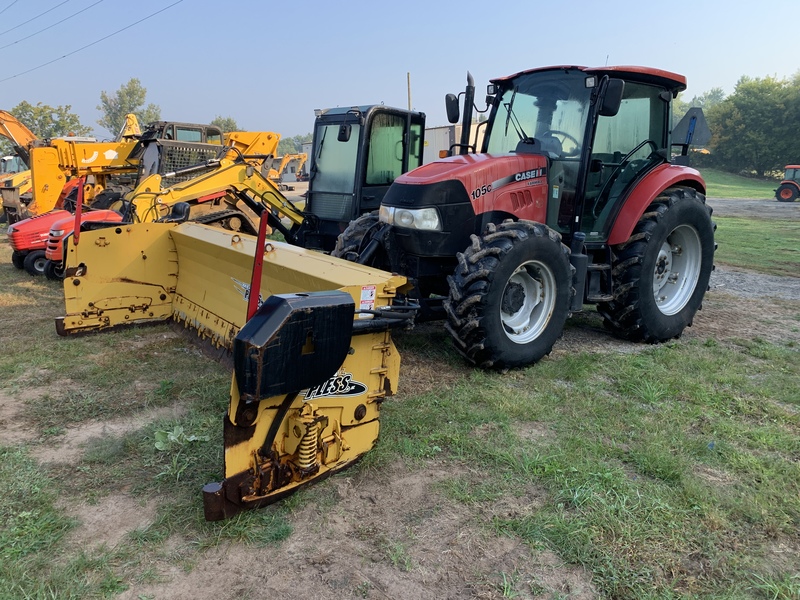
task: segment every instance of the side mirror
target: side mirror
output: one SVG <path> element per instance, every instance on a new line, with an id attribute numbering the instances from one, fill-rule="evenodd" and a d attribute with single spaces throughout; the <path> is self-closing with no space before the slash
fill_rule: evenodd
<path id="1" fill-rule="evenodd" d="M 460 116 L 460 111 L 458 98 L 455 94 L 449 93 L 445 97 L 445 105 L 448 122 L 452 124 L 458 123 Z"/>
<path id="2" fill-rule="evenodd" d="M 613 117 L 618 113 L 621 103 L 624 90 L 624 81 L 619 79 L 609 79 L 605 87 L 601 105 L 599 109 L 599 115 L 604 116 Z"/>
<path id="3" fill-rule="evenodd" d="M 337 138 L 338 142 L 348 142 L 350 138 L 352 126 L 346 123 L 341 125 L 340 125 Z"/>

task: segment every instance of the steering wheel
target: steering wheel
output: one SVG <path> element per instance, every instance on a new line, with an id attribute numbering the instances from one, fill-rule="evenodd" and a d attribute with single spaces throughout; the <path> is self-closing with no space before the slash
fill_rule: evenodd
<path id="1" fill-rule="evenodd" d="M 562 155 L 565 157 L 574 157 L 579 155 L 580 151 L 580 142 L 573 136 L 565 132 L 558 130 L 547 130 L 542 135 L 542 137 L 549 135 L 556 137 L 561 136 L 564 140 L 560 140 L 562 144 Z M 567 140 L 571 142 L 573 146 L 571 150 L 567 151 L 563 151 L 564 141 L 568 141 Z"/>

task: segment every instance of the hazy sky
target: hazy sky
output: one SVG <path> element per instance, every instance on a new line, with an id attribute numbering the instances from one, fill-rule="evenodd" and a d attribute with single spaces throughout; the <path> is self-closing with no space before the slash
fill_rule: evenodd
<path id="1" fill-rule="evenodd" d="M 680 73 L 688 77 L 687 99 L 718 86 L 730 94 L 740 76 L 789 78 L 800 70 L 796 34 L 786 34 L 786 22 L 797 22 L 797 0 L 769 0 L 743 5 L 721 0 L 658 1 L 586 0 L 445 2 L 412 0 L 385 2 L 201 0 L 0 0 L 0 109 L 9 110 L 22 101 L 67 106 L 100 136 L 110 135 L 96 125 L 101 91 L 113 93 L 135 76 L 147 90 L 147 102 L 159 105 L 163 119 L 206 123 L 217 116 L 234 118 L 242 129 L 275 131 L 287 137 L 311 132 L 315 108 L 377 103 L 407 108 L 409 73 L 412 107 L 428 114 L 428 126 L 445 125 L 444 94 L 463 90 L 468 69 L 475 78 L 478 98 L 483 98 L 487 80 L 530 68 L 551 65 L 645 65 Z"/>

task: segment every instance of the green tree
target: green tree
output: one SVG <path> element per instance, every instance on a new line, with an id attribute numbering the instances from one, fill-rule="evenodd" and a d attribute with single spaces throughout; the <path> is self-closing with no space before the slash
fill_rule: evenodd
<path id="1" fill-rule="evenodd" d="M 71 112 L 71 106 L 67 105 L 54 107 L 40 103 L 34 104 L 24 101 L 8 111 L 29 129 L 39 138 L 43 139 L 71 135 L 85 136 L 92 133 L 92 129 L 81 124 L 79 116 Z M 0 140 L 0 156 L 12 154 L 11 144 L 3 136 Z"/>
<path id="2" fill-rule="evenodd" d="M 312 132 L 304 135 L 297 135 L 293 137 L 282 138 L 279 143 L 278 150 L 278 154 L 282 156 L 286 154 L 302 153 L 302 147 L 303 143 L 307 143 L 312 141 L 313 137 Z"/>
<path id="3" fill-rule="evenodd" d="M 81 124 L 79 116 L 71 112 L 71 105 L 60 106 L 54 107 L 40 103 L 33 105 L 24 100 L 10 111 L 18 120 L 24 124 L 38 137 L 42 139 L 70 135 L 89 135 L 93 130 L 89 127 Z"/>
<path id="4" fill-rule="evenodd" d="M 231 117 L 223 117 L 218 115 L 212 120 L 210 124 L 219 127 L 224 133 L 236 131 L 241 131 L 236 121 Z"/>
<path id="5" fill-rule="evenodd" d="M 800 139 L 797 135 L 797 125 L 800 114 L 800 75 L 790 81 L 768 76 L 762 79 L 743 76 L 739 80 L 733 93 L 722 101 L 710 107 L 706 113 L 712 133 L 711 149 L 715 166 L 733 172 L 751 172 L 760 177 L 765 176 L 768 172 L 781 169 L 785 163 L 800 156 Z"/>
<path id="6" fill-rule="evenodd" d="M 161 120 L 160 107 L 152 103 L 145 106 L 146 90 L 137 78 L 132 78 L 111 95 L 102 90 L 100 96 L 102 103 L 96 107 L 103 113 L 103 117 L 97 121 L 99 125 L 115 135 L 120 131 L 125 122 L 125 115 L 129 113 L 135 114 L 141 125 L 144 126 L 151 122 Z"/>
<path id="7" fill-rule="evenodd" d="M 690 108 L 695 107 L 699 107 L 703 109 L 705 113 L 708 109 L 724 100 L 725 96 L 723 89 L 719 87 L 715 87 L 699 96 L 695 96 L 688 102 L 683 100 L 683 94 L 680 94 L 673 104 L 673 126 L 677 124 Z"/>

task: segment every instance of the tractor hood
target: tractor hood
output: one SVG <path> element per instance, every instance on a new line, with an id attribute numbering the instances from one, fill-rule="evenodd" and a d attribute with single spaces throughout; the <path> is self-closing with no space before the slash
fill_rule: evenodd
<path id="1" fill-rule="evenodd" d="M 490 212 L 501 212 L 527 219 L 544 221 L 548 194 L 548 174 L 549 160 L 544 154 L 526 153 L 510 153 L 506 154 L 472 154 L 455 156 L 430 163 L 398 177 L 382 202 L 386 206 L 420 208 L 426 206 L 443 206 L 469 202 L 474 216 Z"/>

